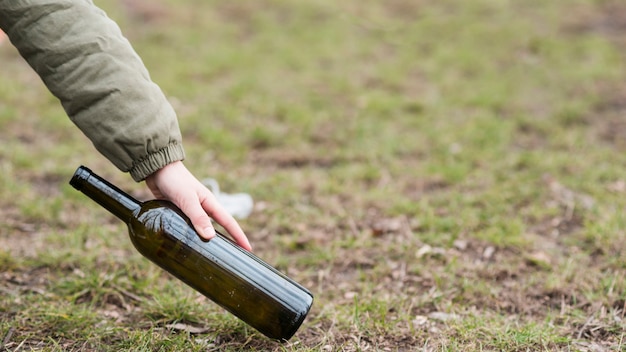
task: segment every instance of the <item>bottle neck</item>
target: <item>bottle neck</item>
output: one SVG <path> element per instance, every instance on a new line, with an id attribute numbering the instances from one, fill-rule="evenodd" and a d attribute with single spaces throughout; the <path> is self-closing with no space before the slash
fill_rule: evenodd
<path id="1" fill-rule="evenodd" d="M 131 217 L 133 212 L 141 206 L 141 203 L 129 195 L 107 181 L 94 173 L 89 169 L 81 165 L 76 171 L 70 182 L 73 187 L 82 192 L 121 220 L 126 221 Z"/>

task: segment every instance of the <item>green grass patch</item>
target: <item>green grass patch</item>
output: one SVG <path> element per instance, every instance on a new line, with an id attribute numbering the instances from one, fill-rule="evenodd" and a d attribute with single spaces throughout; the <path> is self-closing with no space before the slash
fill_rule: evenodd
<path id="1" fill-rule="evenodd" d="M 241 221 L 258 255 L 312 290 L 317 298 L 312 312 L 294 338 L 284 345 L 267 339 L 137 254 L 121 223 L 66 184 L 77 166 L 83 163 L 141 199 L 147 197 L 145 186 L 116 171 L 68 120 L 60 105 L 7 42 L 0 46 L 0 130 L 0 350 L 359 351 L 373 350 L 480 351 L 624 350 L 626 193 L 624 138 L 625 45 L 620 36 L 626 8 L 617 1 L 408 1 L 291 2 L 268 0 L 253 2 L 104 0 L 98 2 L 121 27 L 177 111 L 187 154 L 187 165 L 199 178 L 216 177 L 225 193 L 249 192 L 257 204 L 251 217 Z"/>

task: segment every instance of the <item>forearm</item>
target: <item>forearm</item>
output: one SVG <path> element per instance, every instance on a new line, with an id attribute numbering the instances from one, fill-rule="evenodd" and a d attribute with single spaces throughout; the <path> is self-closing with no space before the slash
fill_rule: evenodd
<path id="1" fill-rule="evenodd" d="M 129 43 L 122 35 L 118 26 L 88 0 L 57 0 L 53 1 L 33 0 L 0 0 L 0 28 L 5 31 L 20 53 L 39 75 L 49 89 L 59 100 L 70 118 L 88 137 L 99 151 L 123 171 L 129 171 L 135 180 L 140 180 L 167 164 L 184 158 L 180 132 L 175 113 L 158 86 L 152 82 L 144 65 Z"/>

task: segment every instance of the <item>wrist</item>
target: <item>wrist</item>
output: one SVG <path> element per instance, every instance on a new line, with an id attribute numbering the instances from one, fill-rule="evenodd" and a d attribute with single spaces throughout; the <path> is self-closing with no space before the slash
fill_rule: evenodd
<path id="1" fill-rule="evenodd" d="M 138 182 L 142 181 L 151 175 L 171 164 L 182 161 L 185 157 L 182 145 L 174 142 L 159 150 L 146 156 L 137 162 L 133 164 L 133 167 L 129 171 L 133 179 Z"/>

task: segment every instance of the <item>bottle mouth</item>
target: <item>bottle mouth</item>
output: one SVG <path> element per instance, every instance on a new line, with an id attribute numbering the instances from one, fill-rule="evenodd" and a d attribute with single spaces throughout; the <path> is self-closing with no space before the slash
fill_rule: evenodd
<path id="1" fill-rule="evenodd" d="M 91 170 L 83 166 L 80 166 L 75 172 L 69 183 L 73 187 L 78 190 L 82 190 L 84 184 L 86 180 L 90 177 L 91 171 Z"/>

